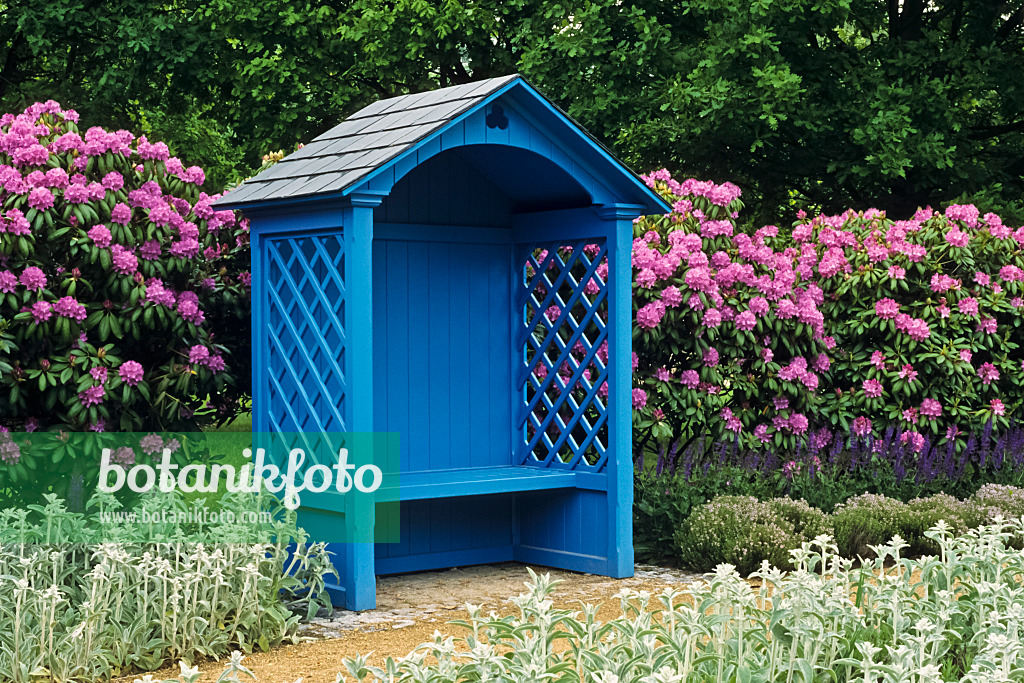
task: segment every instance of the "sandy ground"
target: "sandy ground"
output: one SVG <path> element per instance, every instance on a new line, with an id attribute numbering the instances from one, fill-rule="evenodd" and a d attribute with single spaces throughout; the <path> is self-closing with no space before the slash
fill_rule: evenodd
<path id="1" fill-rule="evenodd" d="M 301 677 L 304 683 L 335 683 L 337 672 L 344 671 L 342 659 L 358 654 L 371 654 L 370 665 L 380 665 L 387 656 L 403 657 L 420 644 L 432 639 L 434 631 L 459 636 L 465 631 L 445 622 L 468 618 L 464 604 L 482 605 L 485 614 L 494 611 L 503 616 L 516 611 L 507 599 L 524 592 L 529 576 L 526 565 L 512 563 L 377 578 L 378 609 L 359 613 L 340 610 L 321 615 L 302 629 L 310 641 L 248 656 L 244 662 L 262 683 L 293 683 Z M 633 578 L 617 579 L 538 567 L 532 568 L 540 574 L 547 573 L 565 582 L 557 587 L 554 598 L 557 607 L 577 608 L 580 601 L 603 605 L 598 617 L 603 621 L 620 615 L 619 601 L 611 597 L 624 588 L 658 593 L 668 586 L 678 587 L 699 578 L 696 574 L 640 565 Z M 209 661 L 197 663 L 203 673 L 202 681 L 214 681 L 223 669 L 223 662 Z M 151 674 L 157 680 L 178 677 L 177 664 Z M 114 680 L 120 683 L 131 683 L 138 675 Z"/>

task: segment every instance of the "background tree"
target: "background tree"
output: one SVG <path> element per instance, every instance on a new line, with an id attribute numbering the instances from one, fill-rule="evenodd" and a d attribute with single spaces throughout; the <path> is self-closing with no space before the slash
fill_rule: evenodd
<path id="1" fill-rule="evenodd" d="M 962 0 L 783 0 L 750 4 L 736 0 L 554 2 L 550 0 L 284 0 L 280 2 L 225 0 L 110 1 L 54 0 L 48 3 L 0 3 L 0 105 L 11 111 L 35 100 L 53 98 L 81 110 L 84 122 L 126 127 L 167 140 L 176 155 L 209 168 L 210 190 L 252 172 L 263 153 L 309 139 L 365 104 L 380 98 L 520 71 L 635 167 L 645 171 L 664 165 L 674 172 L 741 184 L 754 221 L 778 221 L 778 208 L 789 203 L 828 211 L 875 206 L 904 217 L 918 206 L 971 195 L 1014 222 L 1024 220 L 1024 76 L 1024 0 L 985 3 Z"/>
<path id="2" fill-rule="evenodd" d="M 651 169 L 659 164 L 718 181 L 731 180 L 744 187 L 759 219 L 778 220 L 773 211 L 795 195 L 799 202 L 830 210 L 876 206 L 904 218 L 920 205 L 949 201 L 961 194 L 984 195 L 1014 221 L 1024 220 L 1021 204 L 1012 202 L 1024 189 L 1024 2 L 833 0 L 748 3 L 729 0 L 701 0 L 668 6 L 635 2 L 625 7 L 589 5 L 560 31 L 539 38 L 530 59 L 543 84 L 581 120 L 603 134 L 622 128 L 617 147 L 634 165 Z"/>

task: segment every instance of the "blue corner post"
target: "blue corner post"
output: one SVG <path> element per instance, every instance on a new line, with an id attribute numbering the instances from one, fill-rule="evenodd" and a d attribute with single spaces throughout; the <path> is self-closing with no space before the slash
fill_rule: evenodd
<path id="1" fill-rule="evenodd" d="M 347 432 L 369 433 L 374 431 L 373 397 L 373 210 L 383 199 L 383 193 L 361 192 L 351 194 L 348 206 L 343 209 L 343 229 L 346 264 L 346 306 L 344 324 L 346 336 L 346 345 L 344 371 L 349 394 L 345 400 Z M 376 608 L 376 591 L 373 535 L 375 522 L 374 505 L 362 496 L 347 496 L 346 533 L 348 542 L 343 545 L 338 569 L 345 587 L 345 608 L 353 610 L 365 610 Z"/>
<path id="2" fill-rule="evenodd" d="M 609 248 L 609 343 L 608 354 L 610 375 L 608 402 L 610 449 L 614 456 L 608 461 L 608 504 L 609 508 L 608 575 L 615 577 L 633 576 L 634 562 L 632 523 L 633 490 L 632 423 L 632 263 L 633 219 L 644 212 L 644 206 L 625 204 L 606 204 L 599 209 L 598 215 L 606 223 Z"/>

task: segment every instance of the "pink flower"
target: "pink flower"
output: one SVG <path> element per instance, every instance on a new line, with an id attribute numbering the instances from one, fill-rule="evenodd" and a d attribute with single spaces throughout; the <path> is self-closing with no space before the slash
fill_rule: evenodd
<path id="1" fill-rule="evenodd" d="M 100 384 L 102 384 L 106 382 L 108 374 L 108 368 L 101 366 L 97 366 L 90 369 L 90 374 L 94 380 Z"/>
<path id="2" fill-rule="evenodd" d="M 220 355 L 211 355 L 209 359 L 205 363 L 208 369 L 209 369 L 215 374 L 216 374 L 224 370 L 226 366 L 223 357 Z M 603 386 L 605 393 L 601 394 L 600 388 L 598 393 L 605 397 L 607 390 L 607 386 L 606 382 Z"/>
<path id="3" fill-rule="evenodd" d="M 893 319 L 899 312 L 900 305 L 894 300 L 890 298 L 884 298 L 876 302 L 875 309 L 876 315 L 882 319 Z"/>
<path id="4" fill-rule="evenodd" d="M 809 424 L 807 417 L 799 413 L 794 413 L 789 420 L 789 427 L 794 434 L 801 434 L 807 431 Z"/>
<path id="5" fill-rule="evenodd" d="M 977 227 L 980 211 L 973 205 L 954 205 L 949 206 L 945 211 L 946 218 L 953 220 L 959 220 L 965 222 L 969 227 Z"/>
<path id="6" fill-rule="evenodd" d="M 972 351 L 968 349 L 962 349 L 959 353 L 960 360 L 966 363 L 970 363 L 972 359 Z"/>
<path id="7" fill-rule="evenodd" d="M 85 306 L 70 296 L 65 296 L 58 300 L 53 306 L 53 311 L 60 316 L 81 322 L 85 320 L 87 316 Z"/>
<path id="8" fill-rule="evenodd" d="M 648 268 L 642 268 L 637 274 L 635 279 L 637 284 L 640 288 L 647 289 L 651 288 L 657 280 L 657 277 L 652 269 Z"/>
<path id="9" fill-rule="evenodd" d="M 45 211 L 53 207 L 54 203 L 54 198 L 52 192 L 48 189 L 44 187 L 37 187 L 30 192 L 28 203 L 29 207 Z"/>
<path id="10" fill-rule="evenodd" d="M 656 327 L 660 324 L 666 310 L 664 301 L 659 300 L 647 304 L 637 311 L 636 319 L 639 327 L 651 329 Z"/>
<path id="11" fill-rule="evenodd" d="M 699 375 L 696 370 L 689 369 L 691 370 L 685 370 L 681 373 L 680 382 L 683 386 L 693 389 L 697 388 L 700 383 Z"/>
<path id="12" fill-rule="evenodd" d="M 941 318 L 946 318 L 950 317 L 951 310 L 948 306 L 944 304 L 940 304 L 936 309 L 939 314 Z"/>
<path id="13" fill-rule="evenodd" d="M 902 411 L 902 416 L 904 420 L 912 424 L 916 423 L 918 419 L 918 408 L 910 408 Z"/>
<path id="14" fill-rule="evenodd" d="M 132 465 L 136 462 L 136 456 L 132 448 L 126 446 L 122 446 L 114 450 L 110 457 L 111 462 L 121 465 L 123 467 L 128 467 Z M 96 431 L 102 431 L 102 424 L 99 430 Z"/>
<path id="15" fill-rule="evenodd" d="M 737 314 L 734 320 L 734 324 L 738 330 L 745 331 L 749 331 L 754 329 L 757 323 L 757 319 L 752 311 L 748 310 Z"/>
<path id="16" fill-rule="evenodd" d="M 110 246 L 112 236 L 109 230 L 105 225 L 99 224 L 90 229 L 87 233 L 88 237 L 100 248 L 106 248 Z"/>
<path id="17" fill-rule="evenodd" d="M 9 271 L 0 271 L 0 293 L 8 293 L 13 292 L 18 284 L 18 277 Z"/>
<path id="18" fill-rule="evenodd" d="M 1005 414 L 1005 407 L 1003 403 L 1000 399 L 991 399 L 990 404 L 991 409 L 994 415 L 1001 416 Z"/>
<path id="19" fill-rule="evenodd" d="M 37 142 L 32 143 L 14 150 L 12 155 L 13 161 L 16 166 L 40 166 L 47 163 L 49 156 L 49 151 Z"/>
<path id="20" fill-rule="evenodd" d="M 907 379 L 907 383 L 911 383 L 917 378 L 918 374 L 911 364 L 905 364 L 898 373 L 900 378 Z"/>
<path id="21" fill-rule="evenodd" d="M 189 352 L 189 362 L 194 364 L 197 363 L 204 363 L 210 356 L 209 350 L 207 347 L 200 345 L 193 345 Z"/>
<path id="22" fill-rule="evenodd" d="M 147 240 L 140 248 L 140 256 L 146 260 L 155 260 L 160 257 L 161 249 L 160 243 L 155 240 Z"/>
<path id="23" fill-rule="evenodd" d="M 921 402 L 920 412 L 922 415 L 927 416 L 932 419 L 941 416 L 942 410 L 942 406 L 936 399 L 926 398 Z"/>
<path id="24" fill-rule="evenodd" d="M 975 272 L 974 279 L 977 284 L 981 286 L 989 286 L 991 281 L 990 276 L 982 272 Z"/>
<path id="25" fill-rule="evenodd" d="M 195 292 L 182 292 L 178 299 L 178 312 L 185 321 L 194 325 L 202 325 L 207 317 L 199 307 L 199 300 Z M 191 296 L 185 296 L 190 294 Z"/>
<path id="26" fill-rule="evenodd" d="M 184 239 L 178 241 L 172 242 L 168 252 L 172 255 L 179 258 L 192 259 L 201 252 L 201 246 L 196 239 Z"/>
<path id="27" fill-rule="evenodd" d="M 937 293 L 941 293 L 951 289 L 958 290 L 961 288 L 962 284 L 960 280 L 944 274 L 933 273 L 930 283 L 931 290 Z"/>
<path id="28" fill-rule="evenodd" d="M 84 407 L 88 407 L 100 404 L 105 394 L 105 388 L 101 385 L 95 385 L 87 388 L 78 394 L 81 403 Z"/>
<path id="29" fill-rule="evenodd" d="M 704 365 L 708 367 L 713 367 L 718 365 L 719 361 L 719 352 L 713 347 L 711 347 L 704 352 L 703 359 Z"/>
<path id="30" fill-rule="evenodd" d="M 1009 282 L 1020 280 L 1024 280 L 1024 270 L 1017 266 L 1009 264 L 1002 267 L 999 272 L 1001 278 Z"/>
<path id="31" fill-rule="evenodd" d="M 854 433 L 860 436 L 865 436 L 871 433 L 874 428 L 870 419 L 864 416 L 861 416 L 854 419 L 852 426 L 852 429 Z"/>
<path id="32" fill-rule="evenodd" d="M 665 288 L 662 292 L 661 299 L 668 308 L 673 308 L 678 306 L 682 301 L 682 294 L 677 286 L 672 285 Z"/>
<path id="33" fill-rule="evenodd" d="M 647 392 L 642 389 L 637 388 L 632 390 L 632 399 L 633 407 L 638 409 L 646 406 L 648 397 Z"/>
<path id="34" fill-rule="evenodd" d="M 962 314 L 970 316 L 977 316 L 979 313 L 979 308 L 978 301 L 972 297 L 965 297 L 958 302 L 958 309 Z"/>
<path id="35" fill-rule="evenodd" d="M 884 370 L 886 357 L 881 351 L 874 351 L 871 356 L 870 363 L 880 370 Z"/>
<path id="36" fill-rule="evenodd" d="M 916 432 L 908 432 L 901 435 L 900 439 L 901 443 L 909 443 L 913 451 L 920 452 L 924 445 L 924 437 L 920 434 Z"/>
<path id="37" fill-rule="evenodd" d="M 152 454 L 160 452 L 163 447 L 163 439 L 157 434 L 151 433 L 141 439 L 140 443 L 140 447 L 143 452 L 147 454 Z"/>
<path id="38" fill-rule="evenodd" d="M 991 317 L 982 317 L 977 326 L 977 331 L 981 331 L 987 334 L 995 334 L 997 330 L 997 321 Z"/>
<path id="39" fill-rule="evenodd" d="M 761 424 L 754 428 L 754 434 L 758 439 L 761 443 L 767 443 L 770 439 L 768 432 L 768 426 L 764 424 Z"/>
<path id="40" fill-rule="evenodd" d="M 958 247 L 966 247 L 970 240 L 970 234 L 959 230 L 959 228 L 954 226 L 952 229 L 945 234 L 946 241 L 953 246 Z"/>
<path id="41" fill-rule="evenodd" d="M 123 177 L 119 172 L 111 171 L 102 178 L 101 185 L 107 190 L 116 191 L 122 189 L 124 186 L 124 181 Z"/>
<path id="42" fill-rule="evenodd" d="M 893 265 L 889 267 L 888 272 L 888 276 L 893 279 L 905 280 L 905 269 L 901 267 Z"/>
<path id="43" fill-rule="evenodd" d="M 749 301 L 748 309 L 757 316 L 763 316 L 769 311 L 769 303 L 764 297 L 756 296 Z"/>
<path id="44" fill-rule="evenodd" d="M 708 309 L 704 314 L 702 323 L 705 327 L 714 328 L 718 327 L 722 321 L 722 314 L 716 309 Z"/>
<path id="45" fill-rule="evenodd" d="M 824 353 L 820 353 L 815 360 L 813 366 L 816 371 L 824 373 L 829 371 L 831 362 L 827 354 Z"/>
<path id="46" fill-rule="evenodd" d="M 122 363 L 118 370 L 119 375 L 123 382 L 130 386 L 135 386 L 142 380 L 144 372 L 141 364 L 133 360 L 129 360 Z"/>
<path id="47" fill-rule="evenodd" d="M 978 376 L 981 378 L 983 384 L 987 385 L 994 381 L 999 380 L 1000 374 L 997 368 L 990 362 L 986 362 L 979 367 L 977 371 Z"/>
<path id="48" fill-rule="evenodd" d="M 121 225 L 126 225 L 129 223 L 131 216 L 131 211 L 130 207 L 123 203 L 117 203 L 111 211 L 111 221 Z"/>
<path id="49" fill-rule="evenodd" d="M 30 309 L 35 323 L 35 325 L 50 319 L 52 315 L 52 307 L 50 303 L 45 301 L 36 301 Z"/>
<path id="50" fill-rule="evenodd" d="M 660 381 L 667 382 L 671 380 L 672 376 L 670 372 L 664 367 L 659 367 L 655 373 L 655 378 Z"/>
<path id="51" fill-rule="evenodd" d="M 41 269 L 35 266 L 30 266 L 23 271 L 20 278 L 20 283 L 28 289 L 38 291 L 46 287 L 47 283 L 47 278 Z"/>
<path id="52" fill-rule="evenodd" d="M 111 250 L 114 271 L 123 275 L 130 275 L 136 272 L 138 268 L 138 260 L 134 253 L 119 244 L 114 244 Z"/>
<path id="53" fill-rule="evenodd" d="M 70 184 L 64 191 L 64 198 L 66 202 L 73 204 L 82 204 L 88 202 L 91 197 L 91 193 L 85 185 L 79 184 Z"/>
<path id="54" fill-rule="evenodd" d="M 876 379 L 868 379 L 863 382 L 863 390 L 866 396 L 870 398 L 875 398 L 881 396 L 883 388 L 880 382 Z"/>

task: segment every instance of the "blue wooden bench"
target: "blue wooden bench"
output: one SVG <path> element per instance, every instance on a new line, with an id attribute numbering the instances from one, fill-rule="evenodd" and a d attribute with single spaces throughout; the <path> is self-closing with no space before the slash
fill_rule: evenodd
<path id="1" fill-rule="evenodd" d="M 255 432 L 390 432 L 399 434 L 398 484 L 377 492 L 376 501 L 351 496 L 303 494 L 300 522 L 322 541 L 341 528 L 351 540 L 385 524 L 396 525 L 394 542 L 338 544 L 334 549 L 341 580 L 330 587 L 334 603 L 358 610 L 375 606 L 375 575 L 511 559 L 619 577 L 632 574 L 631 341 L 631 221 L 640 214 L 669 212 L 669 207 L 605 149 L 520 77 L 510 76 L 379 101 L 363 109 L 218 201 L 218 207 L 240 208 L 250 218 L 253 261 L 253 419 Z M 377 519 L 375 502 L 397 503 L 398 518 Z"/>

